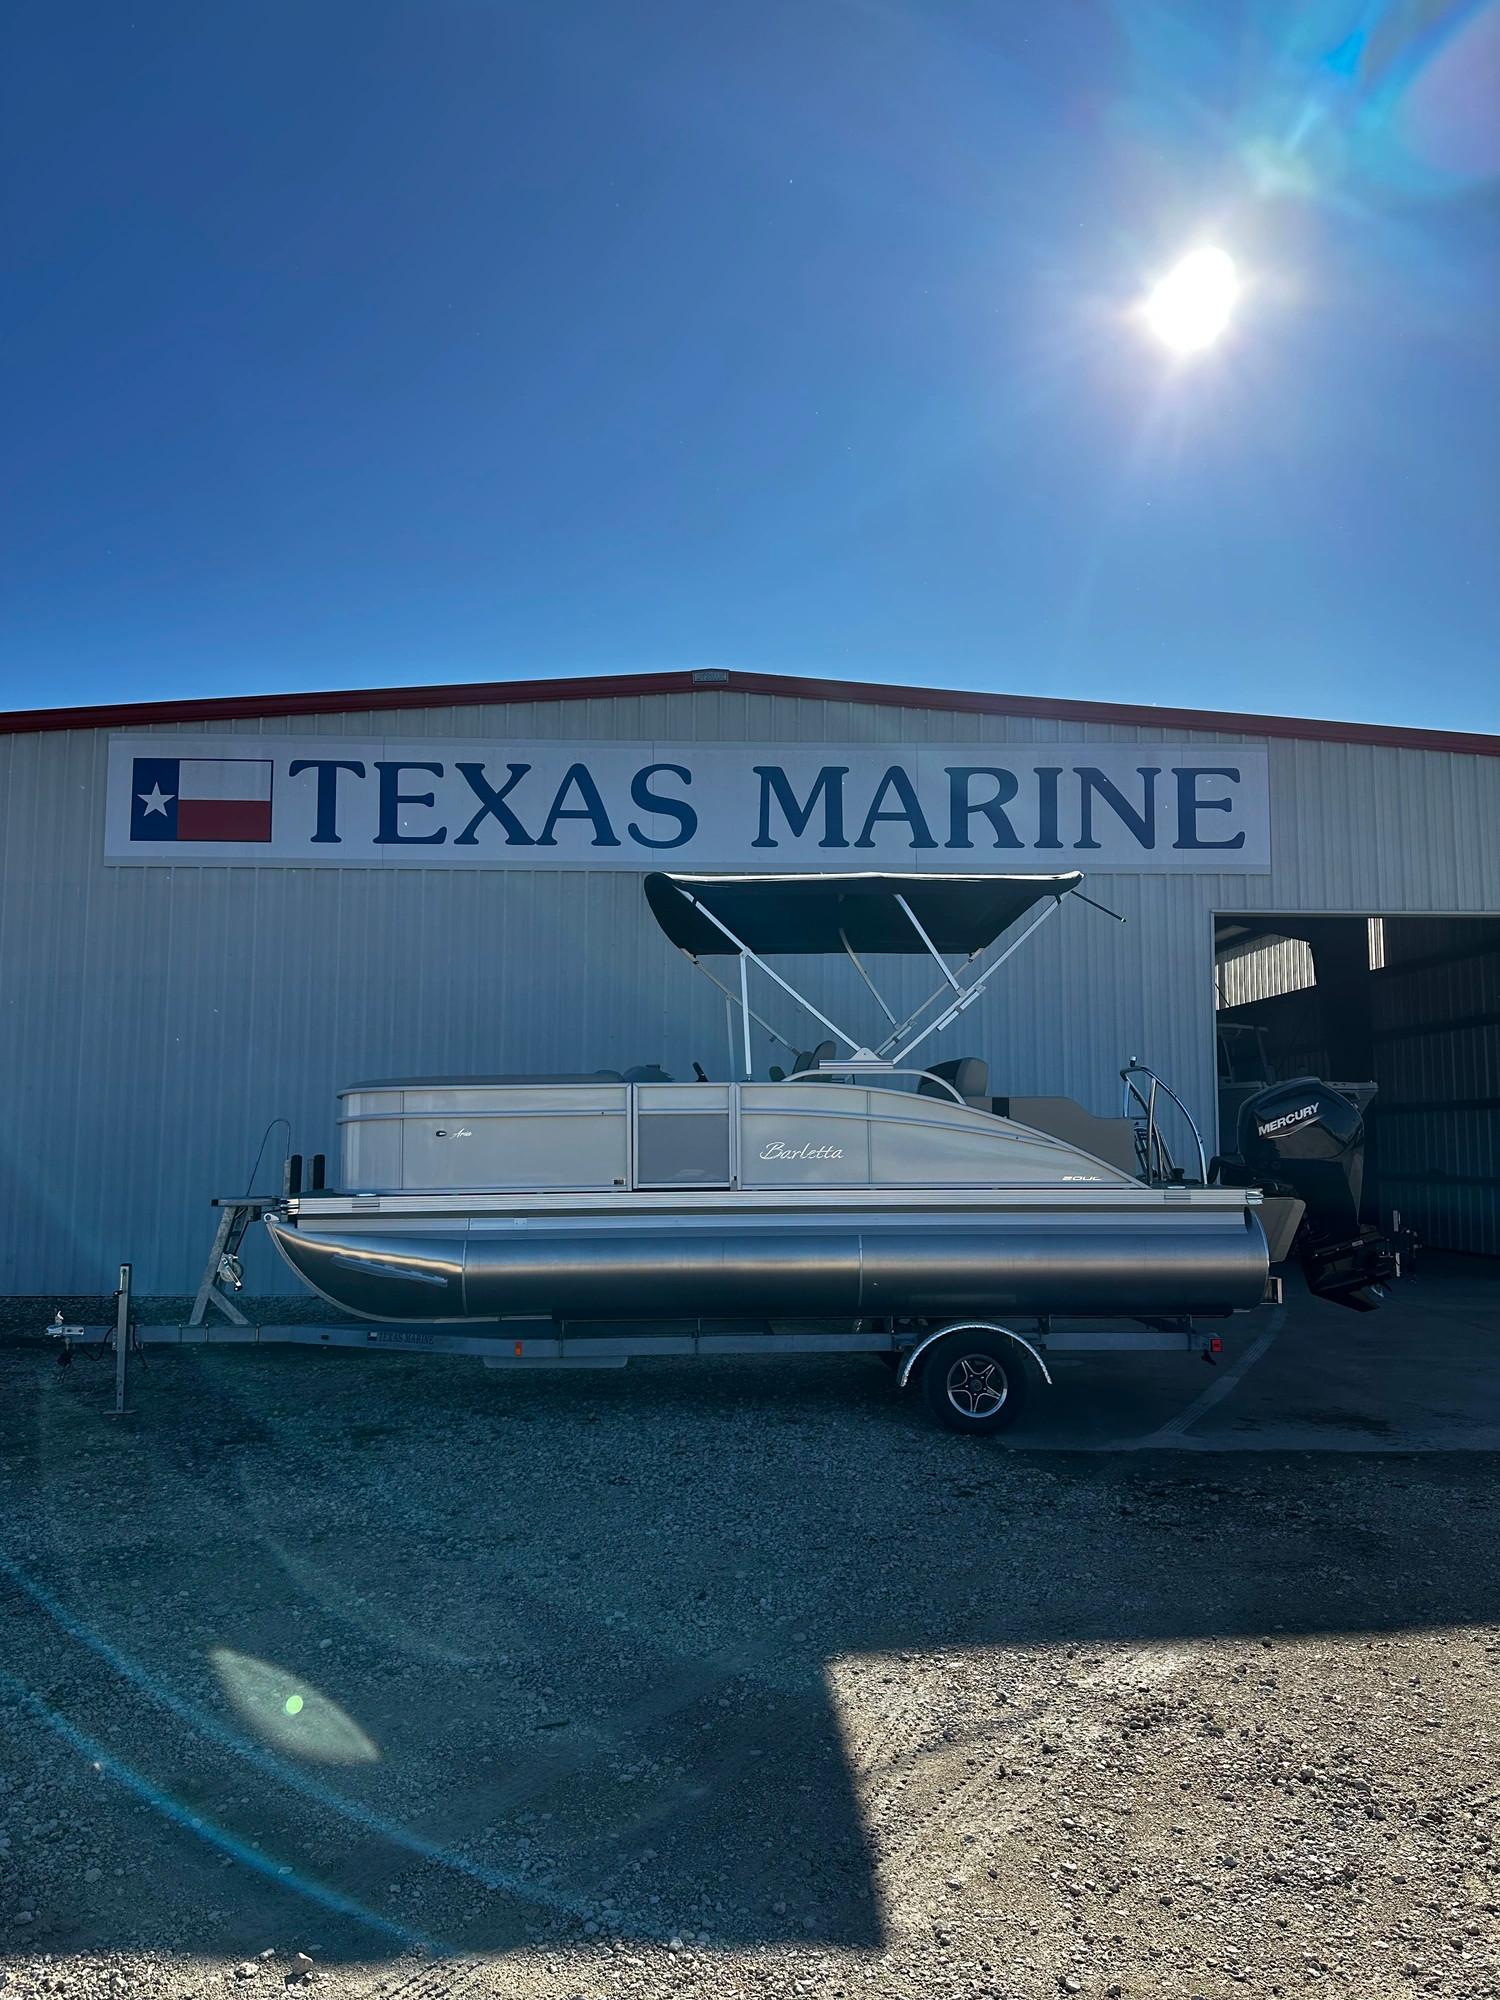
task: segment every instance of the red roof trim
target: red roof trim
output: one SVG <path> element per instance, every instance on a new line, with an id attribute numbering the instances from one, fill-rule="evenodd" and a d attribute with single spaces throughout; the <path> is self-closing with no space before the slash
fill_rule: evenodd
<path id="1" fill-rule="evenodd" d="M 1356 744 L 1500 757 L 1500 736 L 1227 711 L 1185 709 L 810 678 L 743 671 L 707 670 L 370 689 L 353 689 L 0 712 L 0 735 L 425 708 L 613 698 L 717 690 L 949 712 L 1181 731 L 1221 731 L 1258 737 Z"/>

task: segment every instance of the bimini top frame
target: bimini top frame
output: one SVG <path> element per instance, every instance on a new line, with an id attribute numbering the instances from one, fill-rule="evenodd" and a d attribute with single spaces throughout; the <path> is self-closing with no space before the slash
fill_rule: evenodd
<path id="1" fill-rule="evenodd" d="M 666 936 L 742 1011 L 744 1073 L 751 1074 L 750 1026 L 752 1019 L 786 1047 L 793 1046 L 748 1005 L 748 965 L 754 964 L 850 1051 L 818 1067 L 843 1073 L 897 1070 L 923 1041 L 945 1028 L 978 999 L 995 972 L 1058 907 L 1068 893 L 1103 909 L 1080 893 L 1081 873 L 1046 876 L 845 874 L 809 876 L 647 876 L 646 900 Z M 804 955 L 847 955 L 890 1023 L 890 1034 L 874 1049 L 840 1027 L 764 959 L 772 951 Z M 861 954 L 929 955 L 942 973 L 942 982 L 909 1015 L 899 1021 L 862 961 Z M 1040 903 L 1030 923 L 987 967 L 966 981 L 959 976 L 987 952 L 1001 934 Z M 733 955 L 739 959 L 738 994 L 702 963 L 705 957 Z M 927 1025 L 912 1033 L 935 1003 L 948 1002 Z M 950 968 L 944 953 L 961 955 L 959 973 Z"/>

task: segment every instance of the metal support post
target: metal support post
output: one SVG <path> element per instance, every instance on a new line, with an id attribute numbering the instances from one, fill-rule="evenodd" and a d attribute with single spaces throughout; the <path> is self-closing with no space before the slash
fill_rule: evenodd
<path id="1" fill-rule="evenodd" d="M 869 1054 L 862 1044 L 830 1020 L 728 927 L 713 911 L 677 883 L 678 893 L 726 938 L 735 949 L 763 972 L 791 998 L 840 1041 L 844 1043 L 856 1054 Z"/>
<path id="2" fill-rule="evenodd" d="M 684 955 L 697 971 L 710 981 L 725 997 L 730 1069 L 734 1068 L 736 1060 L 736 1040 L 732 1008 L 738 1004 L 738 996 L 701 961 L 685 950 Z M 750 1008 L 750 1017 L 770 1038 L 791 1053 L 797 1054 L 797 1043 L 781 1035 L 756 1009 Z"/>
<path id="3" fill-rule="evenodd" d="M 893 1063 L 903 1063 L 915 1048 L 931 1034 L 939 1032 L 977 999 L 987 984 L 1003 963 L 1019 949 L 1039 926 L 1054 914 L 1061 905 L 1061 897 L 1046 905 L 1012 944 L 981 974 L 962 990 L 948 1007 L 892 1057 Z"/>
<path id="4" fill-rule="evenodd" d="M 116 1296 L 115 1351 L 115 1415 L 126 1414 L 126 1387 L 128 1356 L 131 1334 L 131 1299 L 132 1267 L 128 1262 L 119 1266 L 119 1286 Z"/>
<path id="5" fill-rule="evenodd" d="M 747 1081 L 753 1078 L 750 1013 L 748 998 L 748 973 L 746 956 L 743 950 L 739 955 L 740 1000 L 743 1032 L 744 1076 Z"/>
<path id="6" fill-rule="evenodd" d="M 237 1326 L 249 1324 L 245 1315 L 235 1304 L 224 1287 L 239 1289 L 241 1278 L 238 1253 L 249 1225 L 260 1219 L 268 1204 L 266 1198 L 229 1198 L 217 1197 L 214 1204 L 221 1211 L 213 1242 L 188 1321 L 190 1327 L 205 1324 L 208 1306 L 212 1306 Z"/>

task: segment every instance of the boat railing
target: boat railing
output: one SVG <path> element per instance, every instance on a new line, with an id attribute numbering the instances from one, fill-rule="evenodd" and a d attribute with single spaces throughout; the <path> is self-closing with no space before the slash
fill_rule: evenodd
<path id="1" fill-rule="evenodd" d="M 1137 1151 L 1142 1177 L 1151 1186 L 1181 1182 L 1183 1175 L 1171 1154 L 1158 1122 L 1158 1099 L 1164 1096 L 1176 1109 L 1190 1130 L 1198 1157 L 1200 1184 L 1208 1184 L 1207 1155 L 1199 1128 L 1181 1097 L 1154 1070 L 1133 1057 L 1120 1073 L 1124 1090 L 1123 1115 L 1135 1123 Z"/>
<path id="2" fill-rule="evenodd" d="M 813 1068 L 794 1072 L 784 1080 L 789 1084 L 811 1081 L 831 1081 L 846 1077 L 856 1082 L 875 1080 L 898 1076 L 913 1077 L 935 1084 L 962 1108 L 971 1108 L 952 1082 L 926 1069 L 900 1067 L 878 1060 L 852 1058 L 842 1061 L 835 1059 L 823 1061 Z"/>
<path id="3" fill-rule="evenodd" d="M 840 1077 L 836 1063 L 776 1083 L 701 1083 L 490 1086 L 410 1086 L 348 1095 L 342 1123 L 342 1188 L 366 1193 L 523 1190 L 541 1194 L 664 1188 L 785 1185 L 898 1187 L 1057 1185 L 1106 1177 L 1045 1132 L 1020 1132 L 964 1096 L 952 1080 L 930 1070 L 893 1065 Z M 768 1181 L 762 1162 L 780 1162 Z"/>

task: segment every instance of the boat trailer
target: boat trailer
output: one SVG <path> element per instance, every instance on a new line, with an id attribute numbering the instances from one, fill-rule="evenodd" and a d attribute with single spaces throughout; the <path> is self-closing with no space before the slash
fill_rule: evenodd
<path id="1" fill-rule="evenodd" d="M 748 1355 L 872 1354 L 892 1367 L 898 1388 L 913 1387 L 927 1377 L 926 1362 L 946 1352 L 951 1358 L 942 1393 L 928 1403 L 949 1427 L 963 1429 L 964 1397 L 1000 1394 L 1018 1414 L 1029 1373 L 1054 1386 L 1049 1360 L 1057 1355 L 1184 1353 L 1214 1364 L 1223 1350 L 1219 1334 L 1205 1333 L 1187 1317 L 1107 1325 L 1038 1320 L 1023 1333 L 1003 1323 L 972 1317 L 942 1322 L 671 1322 L 671 1331 L 631 1323 L 512 1319 L 496 1322 L 494 1331 L 476 1331 L 472 1323 L 255 1322 L 234 1304 L 224 1287 L 239 1288 L 231 1253 L 225 1253 L 223 1216 L 254 1210 L 256 1219 L 274 1198 L 216 1198 L 221 1214 L 215 1258 L 231 1257 L 230 1269 L 214 1264 L 212 1285 L 201 1287 L 187 1322 L 143 1323 L 133 1313 L 132 1265 L 120 1265 L 113 1321 L 89 1324 L 65 1321 L 60 1310 L 43 1330 L 59 1344 L 59 1368 L 71 1366 L 75 1353 L 115 1363 L 113 1415 L 129 1415 L 128 1384 L 132 1358 L 145 1367 L 147 1347 L 300 1346 L 475 1358 L 498 1371 L 622 1369 L 630 1359 Z M 975 1381 L 974 1361 L 999 1345 L 1017 1366 L 996 1390 Z M 217 1303 L 225 1319 L 211 1323 L 207 1307 Z"/>

